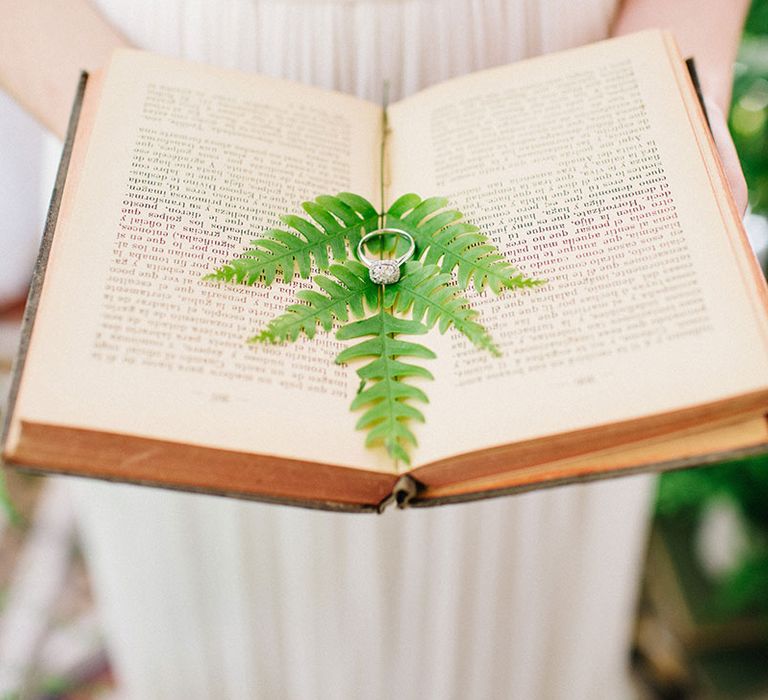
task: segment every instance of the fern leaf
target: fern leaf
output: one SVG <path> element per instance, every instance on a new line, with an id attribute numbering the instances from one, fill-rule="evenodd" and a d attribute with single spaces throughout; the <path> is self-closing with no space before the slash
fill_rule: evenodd
<path id="1" fill-rule="evenodd" d="M 330 275 L 314 275 L 313 281 L 321 291 L 310 289 L 302 289 L 296 292 L 296 297 L 305 303 L 288 305 L 283 314 L 271 320 L 265 329 L 248 341 L 276 343 L 287 341 L 295 341 L 302 332 L 310 339 L 314 337 L 318 324 L 326 331 L 330 331 L 335 322 L 348 322 L 350 315 L 360 319 L 365 313 L 365 302 L 371 308 L 377 308 L 379 287 L 371 281 L 366 267 L 357 261 L 350 260 L 330 266 Z"/>
<path id="2" fill-rule="evenodd" d="M 365 409 L 356 427 L 368 430 L 366 446 L 383 444 L 392 458 L 411 464 L 406 445 L 416 445 L 416 438 L 408 424 L 412 421 L 424 422 L 424 415 L 411 402 L 428 403 L 427 397 L 421 389 L 405 382 L 408 377 L 433 378 L 431 373 L 423 367 L 397 359 L 404 357 L 431 359 L 436 355 L 423 345 L 400 339 L 399 335 L 418 335 L 426 333 L 428 328 L 417 320 L 397 318 L 381 309 L 376 315 L 344 325 L 335 336 L 342 340 L 367 338 L 343 351 L 336 358 L 336 363 L 345 363 L 355 359 L 374 358 L 357 371 L 362 381 L 361 388 L 351 405 L 351 410 Z"/>
<path id="3" fill-rule="evenodd" d="M 447 273 L 456 270 L 459 286 L 465 290 L 471 281 L 477 290 L 483 290 L 487 284 L 496 295 L 506 288 L 520 288 L 538 286 L 542 281 L 526 277 L 517 270 L 480 231 L 478 227 L 461 220 L 463 215 L 455 210 L 445 210 L 448 199 L 440 197 L 433 197 L 423 200 L 416 194 L 406 194 L 395 201 L 387 211 L 386 225 L 408 231 L 416 241 L 418 257 L 425 266 L 439 264 L 441 271 Z"/>
<path id="4" fill-rule="evenodd" d="M 313 288 L 296 291 L 297 303 L 290 305 L 250 341 L 276 343 L 314 337 L 319 327 L 329 332 L 335 324 L 343 324 L 336 334 L 337 339 L 359 341 L 338 354 L 335 362 L 363 361 L 357 371 L 361 383 L 350 409 L 363 411 L 356 428 L 367 431 L 366 446 L 383 445 L 393 459 L 410 464 L 409 446 L 417 443 L 411 424 L 426 420 L 416 404 L 429 402 L 425 393 L 412 380 L 433 378 L 431 372 L 413 360 L 435 358 L 431 349 L 400 336 L 425 334 L 436 325 L 441 334 L 453 326 L 477 346 L 499 356 L 499 350 L 462 293 L 471 283 L 478 291 L 488 286 L 496 294 L 509 287 L 531 287 L 542 283 L 519 273 L 477 227 L 463 221 L 461 212 L 446 208 L 447 199 L 406 194 L 396 200 L 383 217 L 367 199 L 345 191 L 335 196 L 323 195 L 301 205 L 308 218 L 294 215 L 281 217 L 287 228 L 269 230 L 240 257 L 219 268 L 205 279 L 252 284 L 259 282 L 268 286 L 278 278 L 290 284 L 298 273 L 303 279 L 312 276 Z M 371 281 L 368 268 L 356 259 L 356 249 L 363 235 L 382 226 L 409 231 L 416 244 L 415 258 L 406 264 L 399 282 L 379 287 Z M 402 236 L 380 235 L 369 242 L 368 252 L 398 257 L 410 243 Z"/>
<path id="5" fill-rule="evenodd" d="M 241 257 L 222 266 L 204 279 L 210 280 L 241 283 L 251 285 L 260 282 L 268 286 L 279 276 L 287 283 L 293 281 L 297 269 L 300 276 L 305 279 L 310 276 L 313 263 L 320 270 L 328 270 L 331 256 L 338 261 L 352 258 L 356 247 L 362 235 L 377 228 L 379 224 L 379 215 L 374 206 L 364 198 L 351 193 L 340 193 L 336 196 L 322 195 L 312 201 L 303 203 L 302 207 L 311 219 L 293 215 L 287 215 L 280 218 L 290 229 L 272 229 L 264 233 L 262 238 L 251 241 L 251 246 Z"/>
<path id="6" fill-rule="evenodd" d="M 450 273 L 442 273 L 437 265 L 424 265 L 418 261 L 411 261 L 404 266 L 403 275 L 397 283 L 384 289 L 383 306 L 402 314 L 410 311 L 411 318 L 424 323 L 430 329 L 437 324 L 440 332 L 445 333 L 448 328 L 453 326 L 479 348 L 487 350 L 494 356 L 500 356 L 501 352 L 483 325 L 475 320 L 478 315 L 477 311 L 469 307 L 469 302 L 456 287 L 452 286 Z"/>

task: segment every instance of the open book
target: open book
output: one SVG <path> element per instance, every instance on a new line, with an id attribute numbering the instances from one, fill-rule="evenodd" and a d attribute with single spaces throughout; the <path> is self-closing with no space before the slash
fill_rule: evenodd
<path id="1" fill-rule="evenodd" d="M 670 35 L 651 31 L 456 78 L 389 106 L 387 139 L 382 152 L 382 106 L 348 96 L 286 81 L 205 67 L 134 51 L 118 51 L 105 72 L 82 81 L 31 299 L 3 452 L 5 462 L 23 467 L 328 508 L 373 510 L 390 499 L 428 505 L 648 469 L 672 468 L 768 449 L 768 319 L 765 284 L 745 238 L 690 79 Z M 486 357 L 455 333 L 435 333 L 425 342 L 436 351 L 426 424 L 416 426 L 419 444 L 406 471 L 381 449 L 366 449 L 349 404 L 359 383 L 353 369 L 332 362 L 343 346 L 331 333 L 285 346 L 256 346 L 245 343 L 293 299 L 288 286 L 230 286 L 201 281 L 203 276 L 234 257 L 285 213 L 300 213 L 301 201 L 346 190 L 389 204 L 405 192 L 442 196 L 484 230 L 524 274 L 548 280 L 542 287 L 502 294 L 469 293 L 504 356 Z"/>

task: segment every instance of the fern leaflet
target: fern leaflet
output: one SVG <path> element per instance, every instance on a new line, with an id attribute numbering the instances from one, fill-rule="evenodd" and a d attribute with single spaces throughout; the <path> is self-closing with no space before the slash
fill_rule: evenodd
<path id="1" fill-rule="evenodd" d="M 455 268 L 460 288 L 467 289 L 471 280 L 476 290 L 482 290 L 487 284 L 496 295 L 506 288 L 520 288 L 538 286 L 542 281 L 525 277 L 509 262 L 477 227 L 461 220 L 463 215 L 457 210 L 443 210 L 449 201 L 442 197 L 433 197 L 423 200 L 416 194 L 406 194 L 397 199 L 387 211 L 387 226 L 403 228 L 414 237 L 417 247 L 416 257 L 426 265 L 439 264 L 442 272 L 452 272 Z"/>
<path id="2" fill-rule="evenodd" d="M 436 355 L 423 345 L 399 339 L 398 335 L 419 335 L 427 332 L 427 327 L 419 321 L 395 317 L 381 308 L 378 313 L 363 320 L 353 322 L 341 327 L 335 336 L 341 340 L 368 338 L 341 352 L 335 360 L 339 364 L 362 358 L 374 359 L 356 371 L 362 382 L 360 390 L 350 406 L 351 410 L 366 409 L 355 427 L 368 430 L 366 446 L 383 444 L 392 458 L 411 464 L 405 444 L 417 445 L 416 439 L 408 424 L 412 419 L 424 423 L 424 414 L 408 402 L 415 401 L 429 403 L 426 395 L 421 389 L 403 381 L 409 377 L 434 378 L 426 368 L 397 359 L 403 357 L 432 359 Z"/>
<path id="3" fill-rule="evenodd" d="M 412 319 L 424 322 L 429 329 L 437 325 L 442 334 L 452 325 L 473 343 L 476 347 L 487 350 L 494 356 L 501 356 L 500 351 L 484 326 L 474 320 L 480 314 L 468 306 L 468 300 L 460 294 L 460 290 L 451 285 L 451 274 L 440 272 L 438 265 L 425 265 L 417 261 L 411 261 L 404 266 L 403 275 L 397 284 L 385 287 L 384 291 L 383 306 L 401 314 L 409 311 Z"/>
<path id="4" fill-rule="evenodd" d="M 367 267 L 356 261 L 350 260 L 330 265 L 330 276 L 314 275 L 313 281 L 323 292 L 304 288 L 296 292 L 296 297 L 306 303 L 289 305 L 281 315 L 271 320 L 265 329 L 249 341 L 278 343 L 285 341 L 295 341 L 302 332 L 309 338 L 314 338 L 318 323 L 325 331 L 330 331 L 335 321 L 348 322 L 350 315 L 360 319 L 365 313 L 365 302 L 371 308 L 377 308 L 379 287 L 370 280 Z"/>
<path id="5" fill-rule="evenodd" d="M 312 262 L 319 270 L 327 270 L 330 264 L 329 253 L 338 261 L 351 258 L 361 235 L 378 227 L 379 214 L 370 202 L 356 194 L 344 192 L 335 196 L 323 195 L 301 205 L 313 221 L 294 215 L 286 215 L 280 219 L 292 230 L 272 229 L 265 232 L 262 238 L 251 241 L 251 246 L 240 258 L 233 260 L 219 268 L 205 278 L 209 280 L 241 283 L 250 285 L 260 282 L 268 287 L 278 275 L 287 283 L 293 280 L 297 268 L 301 277 L 306 279 L 311 275 Z"/>

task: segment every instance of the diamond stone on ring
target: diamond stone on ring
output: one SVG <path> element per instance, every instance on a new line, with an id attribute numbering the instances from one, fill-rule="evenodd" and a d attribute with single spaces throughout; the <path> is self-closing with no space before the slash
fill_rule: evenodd
<path id="1" fill-rule="evenodd" d="M 375 260 L 369 269 L 369 275 L 371 280 L 377 284 L 392 284 L 398 281 L 400 277 L 400 266 L 393 260 Z"/>
<path id="2" fill-rule="evenodd" d="M 413 254 L 415 250 L 415 243 L 413 237 L 405 231 L 392 228 L 382 228 L 368 233 L 361 238 L 357 247 L 357 255 L 360 260 L 369 270 L 369 275 L 372 282 L 383 285 L 392 284 L 400 280 L 400 268 Z M 409 241 L 409 247 L 405 253 L 393 259 L 372 259 L 367 257 L 364 252 L 364 245 L 373 238 L 383 236 L 388 234 L 397 235 Z"/>

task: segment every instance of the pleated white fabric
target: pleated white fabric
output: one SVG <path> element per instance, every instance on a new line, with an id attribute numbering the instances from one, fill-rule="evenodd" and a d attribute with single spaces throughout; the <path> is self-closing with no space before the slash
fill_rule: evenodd
<path id="1" fill-rule="evenodd" d="M 331 514 L 87 481 L 73 481 L 83 537 L 117 673 L 126 697 L 139 699 L 276 698 L 628 698 L 626 656 L 651 483 L 643 477 L 426 511 L 390 513 L 380 517 Z M 106 15 L 138 46 L 202 61 L 300 80 L 378 100 L 383 78 L 390 79 L 393 100 L 454 75 L 605 37 L 616 4 L 611 0 L 571 1 L 493 0 L 314 0 L 229 0 L 154 2 L 100 2 Z"/>

